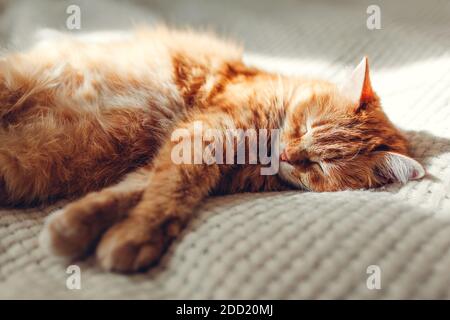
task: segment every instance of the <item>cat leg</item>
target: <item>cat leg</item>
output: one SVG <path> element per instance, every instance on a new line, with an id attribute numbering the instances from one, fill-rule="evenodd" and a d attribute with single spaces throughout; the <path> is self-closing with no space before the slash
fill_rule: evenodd
<path id="1" fill-rule="evenodd" d="M 104 269 L 121 272 L 132 272 L 145 269 L 158 260 L 169 243 L 177 236 L 192 214 L 196 206 L 218 185 L 220 178 L 224 173 L 225 166 L 198 164 L 175 164 L 171 159 L 171 152 L 175 144 L 171 142 L 165 144 L 155 159 L 151 179 L 139 203 L 130 212 L 127 218 L 115 225 L 104 234 L 96 250 L 97 260 Z"/>
<path id="2" fill-rule="evenodd" d="M 115 185 L 104 189 L 100 191 L 90 193 L 79 200 L 69 204 L 62 209 L 55 212 L 48 218 L 40 235 L 40 243 L 43 248 L 54 255 L 68 257 L 77 257 L 86 253 L 96 242 L 102 233 L 112 225 L 123 218 L 128 213 L 129 209 L 138 203 L 148 182 L 148 174 L 150 170 L 150 166 L 139 169 L 127 175 L 122 181 Z"/>
<path id="3" fill-rule="evenodd" d="M 3 179 L 0 172 L 0 207 L 8 205 L 7 199 L 8 199 L 6 192 L 6 187 L 4 183 Z"/>
<path id="4" fill-rule="evenodd" d="M 7 207 L 11 206 L 11 200 L 9 195 L 7 192 L 7 186 L 5 176 L 5 169 L 8 168 L 9 161 L 9 157 L 4 157 L 2 153 L 1 146 L 0 148 L 0 207 Z M 0 130 L 0 141 L 2 140 L 2 136 L 1 127 Z"/>

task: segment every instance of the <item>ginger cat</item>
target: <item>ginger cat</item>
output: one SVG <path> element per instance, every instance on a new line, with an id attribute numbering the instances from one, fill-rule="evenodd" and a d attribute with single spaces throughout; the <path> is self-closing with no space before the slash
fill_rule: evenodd
<path id="1" fill-rule="evenodd" d="M 395 181 L 404 182 L 424 176 L 423 166 L 408 156 L 407 142 L 382 111 L 379 98 L 372 90 L 367 59 L 363 60 L 345 84 L 339 87 L 326 81 L 277 75 L 246 66 L 242 61 L 241 48 L 208 35 L 159 27 L 153 30 L 141 29 L 126 36 L 108 41 L 95 41 L 91 38 L 60 35 L 58 39 L 41 42 L 26 52 L 8 54 L 0 59 L 0 205 L 31 204 L 66 197 L 85 196 L 49 217 L 40 238 L 42 245 L 57 256 L 78 257 L 94 249 L 99 263 L 104 269 L 122 272 L 143 270 L 157 261 L 167 246 L 191 217 L 197 205 L 210 194 L 283 190 L 294 188 L 319 192 L 377 187 Z M 169 138 L 175 129 L 183 128 L 192 133 L 194 122 L 201 122 L 204 127 L 218 130 L 235 129 L 280 129 L 281 151 L 279 173 L 274 175 L 260 175 L 261 164 L 175 164 L 171 157 L 176 142 Z"/>

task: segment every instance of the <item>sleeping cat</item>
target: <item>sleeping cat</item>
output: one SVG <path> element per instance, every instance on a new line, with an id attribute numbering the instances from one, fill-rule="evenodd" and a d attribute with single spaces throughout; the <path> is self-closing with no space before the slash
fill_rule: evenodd
<path id="1" fill-rule="evenodd" d="M 283 190 L 294 188 L 318 192 L 379 187 L 387 183 L 421 178 L 424 174 L 422 166 L 408 155 L 407 141 L 381 110 L 380 100 L 371 87 L 367 58 L 363 59 L 346 82 L 340 86 L 321 80 L 277 75 L 247 66 L 242 61 L 242 51 L 237 46 L 208 35 L 159 27 L 152 30 L 142 29 L 111 41 L 94 41 L 89 38 L 60 35 L 57 40 L 44 41 L 25 52 L 8 54 L 0 59 L 0 203 L 4 205 L 32 204 L 62 198 L 84 196 L 49 217 L 40 238 L 41 244 L 57 256 L 78 257 L 95 248 L 98 263 L 107 270 L 130 272 L 144 269 L 157 261 L 167 246 L 187 222 L 200 202 L 210 194 Z M 171 157 L 176 141 L 170 138 L 173 131 L 182 128 L 192 134 L 194 122 L 201 122 L 204 127 L 218 130 L 237 129 L 280 129 L 280 167 L 277 175 L 261 175 L 261 164 L 175 164 Z"/>

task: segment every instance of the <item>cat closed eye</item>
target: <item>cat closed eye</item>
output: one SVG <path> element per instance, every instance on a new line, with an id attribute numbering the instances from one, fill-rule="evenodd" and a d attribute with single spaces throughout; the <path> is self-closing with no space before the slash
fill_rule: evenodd
<path id="1" fill-rule="evenodd" d="M 322 172 L 324 172 L 322 165 L 320 162 L 313 161 L 308 158 L 306 158 L 299 161 L 299 165 L 306 168 L 311 168 L 313 167 L 317 169 Z"/>

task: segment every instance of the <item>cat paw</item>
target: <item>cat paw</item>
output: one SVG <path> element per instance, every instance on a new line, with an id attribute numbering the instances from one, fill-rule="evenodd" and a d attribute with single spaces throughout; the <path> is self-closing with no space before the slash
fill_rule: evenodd
<path id="1" fill-rule="evenodd" d="M 87 254 L 96 246 L 96 254 L 99 264 L 106 270 L 121 272 L 132 272 L 144 270 L 158 260 L 171 240 L 180 232 L 182 225 L 178 220 L 166 219 L 157 223 L 155 220 L 150 221 L 140 216 L 128 215 L 128 210 L 123 211 L 124 206 L 120 207 L 109 197 L 97 194 L 92 194 L 57 211 L 49 216 L 39 237 L 40 246 L 52 255 L 69 258 L 78 258 Z"/>
<path id="2" fill-rule="evenodd" d="M 71 214 L 65 209 L 60 209 L 47 218 L 45 225 L 39 236 L 39 241 L 40 247 L 50 254 L 55 256 L 64 257 L 75 257 L 81 255 L 89 244 L 88 227 L 83 225 L 71 223 L 69 216 Z"/>
<path id="3" fill-rule="evenodd" d="M 152 225 L 145 221 L 141 221 L 136 217 L 130 217 L 122 222 L 114 226 L 105 233 L 100 242 L 97 248 L 96 254 L 99 264 L 106 270 L 120 272 L 132 272 L 141 271 L 146 269 L 159 260 L 168 244 L 174 235 L 166 228 L 159 225 Z M 170 229 L 175 229 L 178 227 L 170 227 Z"/>
<path id="4" fill-rule="evenodd" d="M 55 256 L 74 258 L 82 256 L 91 249 L 105 229 L 106 229 L 115 222 L 113 214 L 105 215 L 105 207 L 100 197 L 95 198 L 91 196 L 71 204 L 51 214 L 47 219 L 39 237 L 40 246 L 49 253 Z"/>

